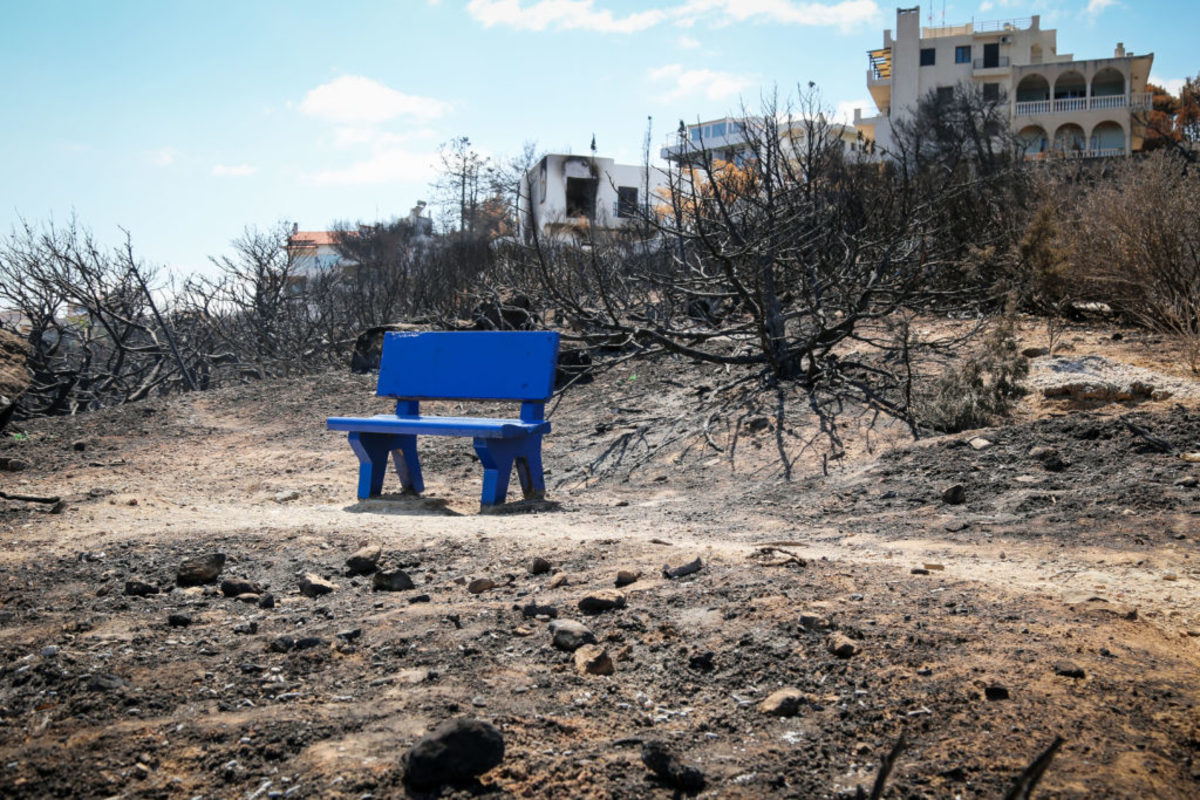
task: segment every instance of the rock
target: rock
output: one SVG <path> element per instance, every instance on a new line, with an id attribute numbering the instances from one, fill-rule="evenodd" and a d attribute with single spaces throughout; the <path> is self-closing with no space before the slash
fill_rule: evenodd
<path id="1" fill-rule="evenodd" d="M 585 644 L 574 651 L 574 660 L 576 668 L 580 674 L 599 675 L 611 675 L 614 671 L 614 665 L 606 650 L 601 646 L 594 644 Z"/>
<path id="2" fill-rule="evenodd" d="M 269 593 L 263 593 L 258 600 L 258 606 L 263 609 L 271 609 L 275 608 L 275 598 L 273 594 Z"/>
<path id="3" fill-rule="evenodd" d="M 377 545 L 366 545 L 359 549 L 347 559 L 346 565 L 351 572 L 357 574 L 369 574 L 375 571 L 382 552 L 381 547 Z"/>
<path id="4" fill-rule="evenodd" d="M 610 610 L 624 608 L 626 604 L 626 599 L 623 593 L 615 589 L 605 589 L 589 593 L 579 600 L 578 605 L 581 612 L 589 614 L 595 614 Z"/>
<path id="5" fill-rule="evenodd" d="M 362 633 L 362 629 L 359 627 L 341 631 L 336 634 L 336 637 L 346 642 L 351 642 L 361 637 Z"/>
<path id="6" fill-rule="evenodd" d="M 641 757 L 645 766 L 666 784 L 685 792 L 696 792 L 703 788 L 705 781 L 703 773 L 696 767 L 682 762 L 662 741 L 647 741 L 642 744 Z"/>
<path id="7" fill-rule="evenodd" d="M 688 663 L 689 668 L 703 672 L 711 672 L 714 668 L 714 663 L 715 653 L 712 651 L 702 651 L 693 653 L 689 656 Z"/>
<path id="8" fill-rule="evenodd" d="M 559 612 L 556 606 L 548 605 L 541 605 L 533 601 L 521 606 L 520 610 L 525 617 L 535 617 L 544 616 L 552 619 L 557 618 Z"/>
<path id="9" fill-rule="evenodd" d="M 700 571 L 703 565 L 701 560 L 698 556 L 696 559 L 686 564 L 676 567 L 664 566 L 662 572 L 664 578 L 671 579 L 686 576 Z"/>
<path id="10" fill-rule="evenodd" d="M 985 696 L 987 700 L 992 701 L 1006 700 L 1010 698 L 1009 690 L 1006 687 L 996 684 L 985 687 Z"/>
<path id="11" fill-rule="evenodd" d="M 1102 617 L 1115 617 L 1132 621 L 1138 619 L 1138 611 L 1136 607 L 1128 604 L 1110 601 L 1106 598 L 1093 595 L 1083 595 L 1085 596 L 1066 599 L 1066 604 L 1072 611 L 1089 616 Z"/>
<path id="12" fill-rule="evenodd" d="M 531 561 L 528 567 L 529 574 L 534 575 L 539 575 L 547 573 L 551 570 L 552 566 L 550 562 L 544 558 L 540 557 L 534 557 Z"/>
<path id="13" fill-rule="evenodd" d="M 87 449 L 88 443 L 84 440 L 76 440 L 71 445 L 72 449 L 76 452 L 83 452 Z"/>
<path id="14" fill-rule="evenodd" d="M 911 574 L 918 575 L 926 575 L 931 574 L 929 570 L 923 567 L 915 567 L 911 569 Z"/>
<path id="15" fill-rule="evenodd" d="M 214 583 L 225 564 L 226 556 L 222 553 L 214 553 L 204 556 L 190 558 L 182 562 L 177 572 L 176 579 L 179 586 L 193 586 Z"/>
<path id="16" fill-rule="evenodd" d="M 799 690 L 794 688 L 784 688 L 773 692 L 759 704 L 759 711 L 772 716 L 789 717 L 794 716 L 799 713 L 800 709 L 807 701 L 807 696 Z"/>
<path id="17" fill-rule="evenodd" d="M 859 645 L 843 633 L 833 633 L 828 638 L 826 642 L 827 651 L 839 658 L 849 658 L 857 655 L 860 651 Z"/>
<path id="18" fill-rule="evenodd" d="M 550 623 L 550 632 L 553 637 L 553 644 L 556 648 L 568 652 L 573 652 L 584 645 L 596 643 L 595 636 L 591 629 L 579 622 L 571 620 L 555 620 Z"/>
<path id="19" fill-rule="evenodd" d="M 186 627 L 191 625 L 193 621 L 192 617 L 186 614 L 180 613 L 175 613 L 168 616 L 168 625 L 171 627 Z"/>
<path id="20" fill-rule="evenodd" d="M 23 471 L 29 468 L 29 463 L 21 459 L 8 457 L 0 457 L 0 470 L 15 472 Z"/>
<path id="21" fill-rule="evenodd" d="M 1029 450 L 1029 456 L 1040 462 L 1044 469 L 1051 472 L 1058 472 L 1064 470 L 1069 464 L 1063 460 L 1056 449 L 1048 446 L 1035 446 Z"/>
<path id="22" fill-rule="evenodd" d="M 963 531 L 969 527 L 969 523 L 963 521 L 957 520 L 948 523 L 943 526 L 946 531 L 951 533 Z"/>
<path id="23" fill-rule="evenodd" d="M 127 682 L 120 677 L 109 673 L 98 673 L 90 676 L 87 683 L 87 688 L 92 691 L 100 691 L 107 692 L 119 690 L 127 686 Z"/>
<path id="24" fill-rule="evenodd" d="M 327 646 L 328 642 L 323 637 L 310 636 L 300 638 L 295 641 L 295 649 L 300 650 L 310 649 L 318 647 Z"/>
<path id="25" fill-rule="evenodd" d="M 299 499 L 301 495 L 299 491 L 294 489 L 277 492 L 274 496 L 274 501 L 277 503 L 287 503 Z"/>
<path id="26" fill-rule="evenodd" d="M 800 625 L 808 631 L 812 631 L 820 629 L 827 629 L 831 626 L 828 619 L 822 615 L 814 612 L 802 613 L 799 619 Z"/>
<path id="27" fill-rule="evenodd" d="M 628 570 L 619 570 L 615 579 L 615 587 L 620 588 L 632 584 L 641 578 L 642 574 L 640 571 Z"/>
<path id="28" fill-rule="evenodd" d="M 220 587 L 222 594 L 227 597 L 235 597 L 245 594 L 253 594 L 260 595 L 266 590 L 262 585 L 243 579 L 228 579 L 221 582 Z"/>
<path id="29" fill-rule="evenodd" d="M 125 582 L 124 593 L 127 596 L 143 597 L 160 593 L 160 589 L 156 586 L 139 580 L 130 580 Z"/>
<path id="30" fill-rule="evenodd" d="M 493 580 L 486 578 L 478 578 L 469 582 L 467 586 L 468 592 L 472 594 L 480 594 L 495 588 L 499 585 Z"/>
<path id="31" fill-rule="evenodd" d="M 372 588 L 376 591 L 403 591 L 415 588 L 413 582 L 407 573 L 399 569 L 377 571 L 372 577 Z"/>
<path id="32" fill-rule="evenodd" d="M 1177 480 L 1174 485 L 1185 488 L 1193 488 L 1200 484 L 1200 478 L 1193 475 L 1189 475 Z"/>
<path id="33" fill-rule="evenodd" d="M 1066 677 L 1081 679 L 1086 677 L 1085 670 L 1077 665 L 1073 662 L 1066 660 L 1062 660 L 1054 663 L 1054 670 L 1055 674 Z"/>
<path id="34" fill-rule="evenodd" d="M 429 594 L 418 594 L 407 599 L 410 604 L 423 603 L 427 603 L 431 602 L 431 598 Z"/>
<path id="35" fill-rule="evenodd" d="M 288 652 L 295 648 L 295 639 L 288 635 L 281 635 L 272 641 L 268 648 L 272 652 L 279 652 L 281 653 Z"/>
<path id="36" fill-rule="evenodd" d="M 465 783 L 500 764 L 504 757 L 505 745 L 502 735 L 494 726 L 479 720 L 467 718 L 458 718 L 444 721 L 432 731 L 419 739 L 402 758 L 406 783 L 417 788 L 432 788 L 447 784 Z"/>
<path id="37" fill-rule="evenodd" d="M 15 412 L 18 400 L 31 384 L 31 373 L 28 365 L 33 350 L 24 338 L 8 331 L 0 330 L 0 429 L 3 429 Z M 0 459 L 0 469 L 6 469 L 5 459 Z"/>
<path id="38" fill-rule="evenodd" d="M 49 645 L 41 649 L 40 654 L 43 658 L 52 658 L 58 655 L 61 650 L 62 649 L 55 645 Z"/>
<path id="39" fill-rule="evenodd" d="M 975 451 L 981 451 L 991 447 L 995 444 L 986 438 L 980 437 L 974 437 L 968 441 L 968 445 Z"/>
<path id="40" fill-rule="evenodd" d="M 547 588 L 552 589 L 558 588 L 562 586 L 568 585 L 569 581 L 568 577 L 566 573 L 560 572 L 552 577 L 547 586 Z"/>
<path id="41" fill-rule="evenodd" d="M 966 494 L 965 487 L 961 484 L 956 484 L 946 489 L 942 494 L 942 501 L 947 504 L 952 505 L 958 505 L 963 503 L 966 498 Z"/>
<path id="42" fill-rule="evenodd" d="M 236 596 L 234 599 L 240 602 L 251 604 L 255 604 L 259 603 L 261 599 L 261 595 L 254 593 L 245 593 Z"/>
<path id="43" fill-rule="evenodd" d="M 1027 358 L 1036 358 L 1049 355 L 1050 352 L 1048 348 L 1044 347 L 1027 347 L 1021 351 L 1021 355 Z"/>
<path id="44" fill-rule="evenodd" d="M 333 592 L 337 587 L 331 582 L 314 573 L 308 573 L 298 581 L 300 593 L 308 598 L 315 598 Z"/>
<path id="45" fill-rule="evenodd" d="M 258 623 L 255 621 L 247 621 L 234 626 L 232 630 L 234 634 L 251 635 L 258 633 Z"/>

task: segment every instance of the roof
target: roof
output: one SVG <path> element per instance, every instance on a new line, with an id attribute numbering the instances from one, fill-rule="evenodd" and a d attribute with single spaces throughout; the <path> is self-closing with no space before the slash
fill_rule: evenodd
<path id="1" fill-rule="evenodd" d="M 294 246 L 320 246 L 325 245 L 332 246 L 336 244 L 335 238 L 336 232 L 332 231 L 296 231 L 289 236 L 289 245 Z"/>

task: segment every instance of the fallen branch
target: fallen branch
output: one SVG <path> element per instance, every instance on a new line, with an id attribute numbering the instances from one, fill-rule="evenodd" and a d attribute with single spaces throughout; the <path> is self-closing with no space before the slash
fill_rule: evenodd
<path id="1" fill-rule="evenodd" d="M 1120 420 L 1130 432 L 1140 437 L 1162 453 L 1173 453 L 1177 450 L 1171 443 L 1166 440 L 1152 434 L 1148 431 L 1135 423 L 1123 417 Z"/>
<path id="2" fill-rule="evenodd" d="M 899 756 L 908 747 L 903 731 L 899 739 L 882 761 L 871 791 L 869 796 L 865 795 L 860 784 L 856 796 L 861 800 L 879 800 L 882 796 L 887 781 Z"/>
<path id="3" fill-rule="evenodd" d="M 57 496 L 38 496 L 7 493 L 0 490 L 0 499 L 38 503 L 51 504 L 59 503 L 61 498 Z"/>

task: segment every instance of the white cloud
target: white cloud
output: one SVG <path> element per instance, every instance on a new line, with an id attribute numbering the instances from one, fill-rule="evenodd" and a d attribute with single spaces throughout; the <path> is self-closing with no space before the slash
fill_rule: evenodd
<path id="1" fill-rule="evenodd" d="M 695 49 L 700 47 L 700 42 L 694 38 L 686 35 L 681 35 L 677 41 L 677 46 L 682 49 Z"/>
<path id="2" fill-rule="evenodd" d="M 180 155 L 179 151 L 173 147 L 165 146 L 154 151 L 151 155 L 151 160 L 155 166 L 164 167 L 172 165 L 177 160 Z"/>
<path id="3" fill-rule="evenodd" d="M 623 17 L 615 17 L 609 10 L 596 10 L 594 0 L 538 0 L 526 6 L 519 0 L 471 0 L 467 7 L 468 14 L 486 27 L 502 24 L 521 30 L 542 31 L 551 28 L 558 30 L 586 30 L 608 33 L 633 33 L 652 27 L 665 20 L 665 13 L 660 10 L 636 12 Z"/>
<path id="4" fill-rule="evenodd" d="M 1177 97 L 1182 90 L 1186 82 L 1185 78 L 1164 78 L 1151 74 L 1148 82 L 1161 87 L 1171 94 Z"/>
<path id="5" fill-rule="evenodd" d="M 445 113 L 450 105 L 437 99 L 405 94 L 366 77 L 354 75 L 346 75 L 310 90 L 299 105 L 299 109 L 306 114 L 337 123 L 377 123 L 403 116 L 425 119 L 435 118 Z"/>
<path id="6" fill-rule="evenodd" d="M 751 77 L 731 73 L 704 69 L 686 69 L 677 63 L 650 70 L 647 77 L 652 81 L 661 84 L 666 83 L 670 84 L 663 94 L 664 100 L 673 100 L 691 96 L 702 96 L 709 100 L 727 99 L 754 85 L 755 81 Z"/>
<path id="7" fill-rule="evenodd" d="M 1116 0 L 1089 0 L 1086 10 L 1086 14 L 1093 16 L 1097 16 L 1106 9 L 1116 4 Z"/>
<path id="8" fill-rule="evenodd" d="M 674 6 L 632 13 L 620 18 L 607 9 L 596 10 L 595 0 L 536 0 L 526 5 L 520 0 L 471 0 L 466 8 L 473 19 L 487 27 L 504 25 L 521 30 L 587 30 L 608 33 L 636 33 L 670 21 L 682 27 L 690 27 L 705 20 L 716 26 L 745 21 L 847 28 L 876 20 L 881 12 L 875 0 L 843 0 L 837 3 L 801 2 L 794 0 L 687 0 Z M 1114 0 L 1092 0 L 1092 2 L 1114 2 Z"/>
<path id="9" fill-rule="evenodd" d="M 231 166 L 217 164 L 211 169 L 211 174 L 215 176 L 228 177 L 241 177 L 251 175 L 257 172 L 257 168 L 247 164 L 243 164 Z"/>
<path id="10" fill-rule="evenodd" d="M 401 148 L 385 148 L 373 153 L 370 157 L 343 168 L 319 171 L 308 176 L 310 181 L 318 185 L 356 185 L 401 182 L 427 182 L 436 175 L 437 156 L 433 153 L 414 153 Z"/>

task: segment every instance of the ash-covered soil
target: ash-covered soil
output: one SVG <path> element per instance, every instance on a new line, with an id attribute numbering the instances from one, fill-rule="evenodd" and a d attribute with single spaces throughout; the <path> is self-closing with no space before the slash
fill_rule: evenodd
<path id="1" fill-rule="evenodd" d="M 387 411 L 370 378 L 336 374 L 263 383 L 28 424 L 0 445 L 0 485 L 6 493 L 63 502 L 0 501 L 0 795 L 7 797 L 669 797 L 677 790 L 643 766 L 641 745 L 656 740 L 704 775 L 700 797 L 849 797 L 872 786 L 882 758 L 905 736 L 884 797 L 1002 797 L 1024 768 L 1058 736 L 1066 740 L 1034 793 L 1039 797 L 1193 797 L 1200 792 L 1200 519 L 1199 408 L 1175 400 L 1121 405 L 1031 397 L 1008 426 L 912 442 L 901 428 L 848 411 L 839 422 L 845 456 L 830 460 L 800 397 L 780 415 L 775 394 L 721 405 L 721 390 L 739 377 L 711 367 L 666 359 L 628 362 L 563 395 L 546 448 L 550 503 L 499 515 L 478 515 L 480 470 L 466 439 L 422 440 L 427 496 L 356 502 L 356 461 L 341 436 L 322 431 L 325 416 Z M 422 734 L 458 716 L 487 720 L 505 737 L 505 759 L 474 782 L 434 789 L 408 787 L 401 758 Z M 1151 350 L 1081 329 L 1072 347 L 1144 367 L 1168 369 Z M 378 545 L 380 568 L 409 575 L 413 588 L 378 592 L 372 575 L 351 574 L 346 560 L 364 545 Z M 597 640 L 587 659 L 555 646 L 552 620 L 580 621 Z M 179 587 L 176 575 L 184 560 L 216 553 L 226 560 L 214 583 Z M 222 581 L 246 580 L 254 597 L 225 596 Z M 697 560 L 701 568 L 679 578 L 662 572 Z M 300 592 L 308 574 L 334 586 Z M 790 481 L 779 463 L 781 448 L 792 462 Z M 641 573 L 616 590 L 618 572 Z M 601 599 L 619 607 L 586 612 Z"/>

